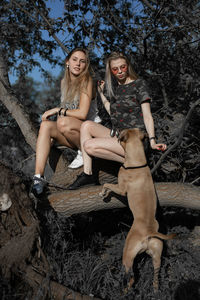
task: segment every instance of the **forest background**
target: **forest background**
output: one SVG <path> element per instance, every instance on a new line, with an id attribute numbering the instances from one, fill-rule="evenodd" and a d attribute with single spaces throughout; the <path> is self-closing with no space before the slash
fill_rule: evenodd
<path id="1" fill-rule="evenodd" d="M 49 108 L 59 105 L 60 97 L 60 82 L 64 69 L 64 56 L 74 47 L 81 46 L 89 48 L 94 74 L 94 81 L 104 77 L 104 60 L 111 51 L 122 51 L 129 55 L 137 74 L 146 79 L 151 87 L 152 95 L 152 112 L 154 117 L 157 137 L 160 142 L 165 142 L 168 146 L 168 152 L 164 154 L 154 152 L 152 166 L 155 170 L 154 175 L 154 181 L 190 183 L 195 186 L 200 186 L 199 170 L 200 166 L 200 119 L 200 82 L 199 78 L 200 70 L 200 2 L 193 0 L 189 1 L 141 0 L 136 1 L 96 0 L 52 1 L 52 5 L 63 4 L 63 10 L 59 16 L 53 17 L 51 9 L 51 3 L 47 1 L 2 0 L 0 6 L 0 35 L 1 39 L 0 50 L 0 160 L 17 173 L 21 172 L 29 181 L 33 172 L 36 139 L 42 113 Z M 45 79 L 43 84 L 27 75 L 36 67 Z M 108 296 L 104 285 L 104 290 L 100 292 L 96 286 L 97 295 L 104 299 L 117 299 L 116 295 Z M 82 293 L 88 293 L 88 287 L 78 288 L 78 283 L 67 282 L 67 284 Z M 53 70 L 55 66 L 60 67 L 61 73 L 54 77 Z M 45 70 L 45 62 L 52 66 L 52 72 Z M 51 170 L 47 168 L 47 175 L 51 177 Z M 12 77 L 13 73 L 17 79 L 14 83 Z M 64 279 L 59 281 L 63 283 Z"/>

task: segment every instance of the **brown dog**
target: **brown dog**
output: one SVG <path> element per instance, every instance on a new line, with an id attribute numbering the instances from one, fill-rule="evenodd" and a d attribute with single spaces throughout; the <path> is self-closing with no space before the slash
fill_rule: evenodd
<path id="1" fill-rule="evenodd" d="M 135 128 L 133 129 L 126 129 L 122 131 L 119 137 L 120 142 L 125 151 L 125 163 L 120 169 L 118 175 L 118 184 L 104 184 L 101 195 L 104 197 L 108 196 L 109 192 L 112 191 L 123 196 L 127 195 L 128 203 L 133 215 L 134 219 L 132 226 L 127 236 L 123 252 L 123 264 L 127 274 L 132 272 L 132 268 L 136 255 L 145 251 L 152 257 L 154 269 L 154 276 L 153 285 L 155 289 L 158 289 L 158 275 L 160 267 L 162 250 L 163 248 L 163 243 L 161 239 L 167 240 L 173 238 L 176 234 L 165 235 L 158 232 L 159 225 L 155 217 L 157 200 L 154 186 L 150 170 L 147 164 L 146 158 L 142 141 L 146 135 L 140 129 Z M 128 284 L 128 288 L 133 285 L 134 279 L 132 276 Z"/>

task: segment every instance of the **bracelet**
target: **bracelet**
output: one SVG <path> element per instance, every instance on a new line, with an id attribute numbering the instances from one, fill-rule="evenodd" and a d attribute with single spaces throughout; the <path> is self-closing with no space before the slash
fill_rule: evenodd
<path id="1" fill-rule="evenodd" d="M 66 108 L 64 112 L 64 116 L 67 116 L 67 113 L 66 115 L 68 108 Z"/>
<path id="2" fill-rule="evenodd" d="M 58 112 L 59 117 L 61 114 L 61 112 L 63 108 L 61 107 L 59 111 Z"/>
<path id="3" fill-rule="evenodd" d="M 151 137 L 150 136 L 149 141 L 153 139 L 155 140 L 155 137 Z"/>

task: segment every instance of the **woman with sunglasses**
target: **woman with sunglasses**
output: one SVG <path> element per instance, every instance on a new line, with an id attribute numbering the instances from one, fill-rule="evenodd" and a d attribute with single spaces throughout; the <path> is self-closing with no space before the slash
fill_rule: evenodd
<path id="1" fill-rule="evenodd" d="M 106 64 L 105 82 L 101 81 L 98 87 L 98 91 L 100 95 L 103 104 L 105 108 L 110 115 L 112 126 L 112 128 L 108 128 L 100 124 L 89 121 L 84 122 L 81 127 L 81 147 L 83 155 L 84 168 L 84 172 L 80 174 L 74 182 L 67 188 L 73 190 L 88 185 L 93 185 L 98 184 L 98 180 L 92 175 L 92 157 L 96 157 L 109 160 L 116 161 L 122 163 L 124 162 L 124 151 L 117 138 L 119 131 L 123 129 L 136 127 L 147 131 L 151 148 L 163 151 L 167 148 L 166 144 L 160 143 L 156 143 L 155 134 L 154 123 L 151 112 L 150 105 L 151 100 L 145 80 L 138 78 L 131 65 L 127 57 L 123 53 L 113 52 L 108 58 Z M 104 94 L 104 84 L 106 87 L 107 95 Z"/>

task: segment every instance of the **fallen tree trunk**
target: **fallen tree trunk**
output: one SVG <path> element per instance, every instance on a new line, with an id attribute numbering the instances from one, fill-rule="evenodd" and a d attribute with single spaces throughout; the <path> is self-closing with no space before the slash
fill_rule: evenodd
<path id="1" fill-rule="evenodd" d="M 51 194 L 48 198 L 49 201 L 54 210 L 62 214 L 67 217 L 76 214 L 83 213 L 100 210 L 117 208 L 121 208 L 127 206 L 127 199 L 118 195 L 111 194 L 111 197 L 108 199 L 104 199 L 99 195 L 103 186 L 94 186 L 96 187 L 83 188 L 78 190 L 70 191 L 64 191 Z M 155 183 L 156 190 L 158 195 L 159 202 L 161 206 L 170 206 L 188 208 L 196 210 L 200 210 L 200 187 L 189 184 L 175 183 Z"/>
<path id="2" fill-rule="evenodd" d="M 56 282 L 51 280 L 47 281 L 48 275 L 52 276 L 48 262 L 44 253 L 40 246 L 40 241 L 42 237 L 40 228 L 41 224 L 33 208 L 33 204 L 27 193 L 25 183 L 22 178 L 13 173 L 11 169 L 7 167 L 0 162 L 0 247 L 0 268 L 1 280 L 8 280 L 12 279 L 14 282 L 15 275 L 19 284 L 20 281 L 28 284 L 28 288 L 31 287 L 30 294 L 32 294 L 32 299 L 46 299 L 46 295 L 52 295 L 54 299 L 75 299 L 80 300 L 99 299 L 92 296 L 83 295 Z M 42 290 L 39 298 L 38 292 L 42 285 Z M 2 294 L 0 290 L 0 299 Z M 36 294 L 38 297 L 34 297 Z"/>
<path id="3" fill-rule="evenodd" d="M 26 271 L 24 276 L 25 280 L 29 282 L 29 283 L 37 292 L 39 288 L 43 290 L 42 292 L 44 296 L 44 294 L 46 294 L 56 300 L 61 300 L 65 299 L 72 300 L 74 299 L 79 300 L 101 300 L 98 298 L 93 297 L 93 295 L 90 296 L 86 295 L 81 295 L 81 294 L 70 289 L 58 283 L 47 278 L 46 278 L 37 272 L 32 269 L 34 268 L 28 267 Z"/>
<path id="4" fill-rule="evenodd" d="M 77 214 L 107 209 L 120 208 L 127 206 L 127 198 L 112 194 L 109 199 L 103 199 L 100 195 L 103 183 L 117 183 L 118 172 L 121 164 L 96 158 L 93 162 L 93 171 L 98 176 L 100 185 L 91 187 L 82 188 L 77 190 L 67 191 L 67 186 L 72 183 L 75 179 L 83 170 L 83 168 L 77 169 L 73 169 L 65 168 L 56 173 L 51 179 L 51 183 L 49 186 L 50 193 L 47 198 L 50 204 L 55 211 L 62 214 L 67 217 Z M 159 201 L 161 206 L 170 206 L 188 208 L 196 210 L 200 210 L 200 187 L 188 183 L 168 182 L 160 182 L 155 184 L 156 189 Z"/>

